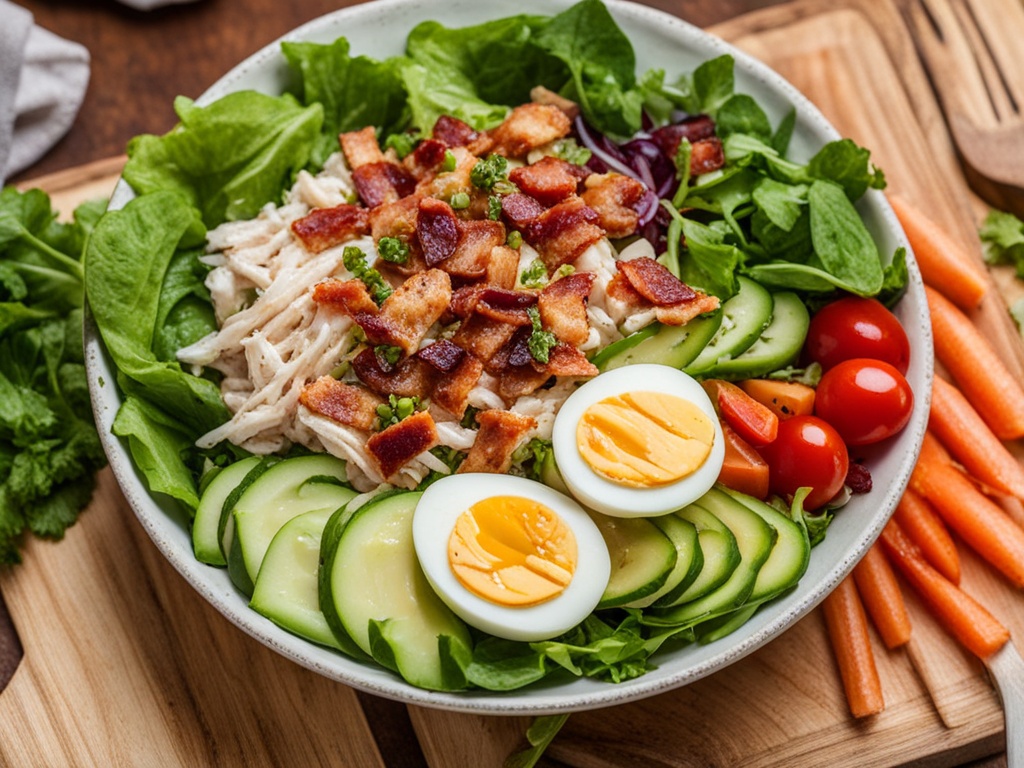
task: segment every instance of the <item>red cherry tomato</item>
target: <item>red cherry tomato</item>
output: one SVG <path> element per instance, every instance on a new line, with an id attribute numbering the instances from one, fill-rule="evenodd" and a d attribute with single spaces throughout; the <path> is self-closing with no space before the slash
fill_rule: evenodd
<path id="1" fill-rule="evenodd" d="M 792 496 L 800 487 L 809 486 L 813 489 L 804 502 L 805 508 L 811 510 L 819 508 L 831 499 L 842 489 L 849 467 L 849 460 L 846 446 L 838 432 L 824 420 L 814 416 L 795 416 L 780 422 L 776 440 L 758 449 L 769 466 L 769 484 L 772 492 L 784 496 Z"/>
<path id="2" fill-rule="evenodd" d="M 856 358 L 870 358 L 887 362 L 905 375 L 909 364 L 910 347 L 907 335 L 899 321 L 885 306 L 875 299 L 856 297 L 846 297 L 826 305 L 814 315 L 809 326 L 805 348 L 810 360 L 820 363 L 825 372 L 844 360 Z"/>
<path id="3" fill-rule="evenodd" d="M 839 363 L 822 376 L 817 389 L 815 401 L 815 413 L 834 427 L 848 445 L 865 445 L 883 440 L 899 432 L 909 422 L 914 400 L 912 390 L 905 378 L 895 367 L 883 361 L 868 359 L 853 359 Z"/>

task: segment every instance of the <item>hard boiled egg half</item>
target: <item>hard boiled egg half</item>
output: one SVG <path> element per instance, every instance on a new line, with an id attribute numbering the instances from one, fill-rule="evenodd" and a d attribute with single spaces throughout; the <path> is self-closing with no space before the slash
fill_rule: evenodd
<path id="1" fill-rule="evenodd" d="M 538 482 L 515 476 L 475 473 L 450 475 L 435 482 L 424 491 L 413 517 L 413 541 L 418 560 L 429 583 L 445 603 L 468 624 L 495 636 L 518 641 L 534 641 L 553 638 L 574 627 L 595 609 L 607 585 L 610 573 L 610 560 L 606 544 L 587 512 L 574 500 Z"/>
<path id="2" fill-rule="evenodd" d="M 552 437 L 555 461 L 567 488 L 585 506 L 608 515 L 622 517 L 656 516 L 669 513 L 698 499 L 714 485 L 724 461 L 724 437 L 713 405 L 699 382 L 680 370 L 657 364 L 639 364 L 610 370 L 585 383 L 567 399 L 556 416 Z"/>

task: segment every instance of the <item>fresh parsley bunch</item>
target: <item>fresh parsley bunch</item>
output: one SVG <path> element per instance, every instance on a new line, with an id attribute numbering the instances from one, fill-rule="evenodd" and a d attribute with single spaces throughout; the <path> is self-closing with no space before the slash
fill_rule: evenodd
<path id="1" fill-rule="evenodd" d="M 103 203 L 88 203 L 76 209 L 73 223 L 58 223 L 47 195 L 38 189 L 21 193 L 11 187 L 0 191 L 0 564 L 16 564 L 22 559 L 19 551 L 25 531 L 49 538 L 60 538 L 92 496 L 96 471 L 107 463 L 92 418 L 85 372 L 82 341 L 83 269 L 80 259 L 86 237 L 105 208 Z"/>

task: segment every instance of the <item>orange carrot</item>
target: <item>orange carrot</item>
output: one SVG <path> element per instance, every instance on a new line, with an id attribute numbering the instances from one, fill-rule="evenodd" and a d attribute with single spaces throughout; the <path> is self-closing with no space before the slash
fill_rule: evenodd
<path id="1" fill-rule="evenodd" d="M 931 318 L 936 357 L 950 373 L 964 395 L 995 434 L 1001 439 L 1008 440 L 1024 437 L 1024 390 L 1019 382 L 1007 368 L 992 346 L 965 314 L 938 292 L 925 286 Z"/>
<path id="2" fill-rule="evenodd" d="M 922 598 L 927 607 L 949 633 L 976 655 L 984 659 L 996 652 L 1010 639 L 1009 631 L 989 611 L 930 566 L 896 522 L 890 521 L 884 529 L 880 540 L 890 560 Z"/>
<path id="3" fill-rule="evenodd" d="M 952 458 L 946 448 L 930 430 L 926 430 L 920 451 L 918 461 L 931 462 L 952 463 Z"/>
<path id="4" fill-rule="evenodd" d="M 865 609 L 886 645 L 891 650 L 906 644 L 910 640 L 911 626 L 901 591 L 892 568 L 876 542 L 865 554 L 853 571 L 853 576 Z"/>
<path id="5" fill-rule="evenodd" d="M 959 390 L 951 384 L 936 375 L 933 381 L 933 390 L 929 420 L 929 428 L 971 476 L 999 493 L 1024 499 L 1024 468 L 986 424 Z"/>
<path id="6" fill-rule="evenodd" d="M 717 480 L 727 487 L 761 499 L 767 497 L 769 489 L 769 467 L 761 456 L 727 424 L 723 422 L 722 427 L 724 437 L 725 453 L 724 461 Z"/>
<path id="7" fill-rule="evenodd" d="M 939 225 L 899 196 L 890 195 L 889 200 L 906 234 L 925 282 L 940 292 L 962 309 L 969 310 L 977 307 L 988 290 L 988 284 L 979 268 L 975 267 L 968 253 L 953 240 Z"/>
<path id="8" fill-rule="evenodd" d="M 984 559 L 1001 572 L 1017 587 L 1024 587 L 1024 530 L 998 505 L 979 491 L 959 469 L 946 461 L 936 461 L 922 453 L 911 475 L 910 487 L 929 501 L 947 524 Z"/>
<path id="9" fill-rule="evenodd" d="M 896 508 L 893 518 L 921 551 L 925 559 L 937 570 L 955 584 L 959 584 L 961 576 L 960 556 L 954 541 L 945 525 L 928 502 L 908 487 Z"/>
<path id="10" fill-rule="evenodd" d="M 826 625 L 839 669 L 851 714 L 858 718 L 877 714 L 884 709 L 883 695 L 868 631 L 867 619 L 853 577 L 847 577 L 825 599 L 822 604 Z"/>
<path id="11" fill-rule="evenodd" d="M 794 415 L 809 415 L 813 413 L 815 391 L 812 387 L 796 382 L 790 382 L 765 379 L 750 379 L 738 382 L 738 386 L 753 398 L 775 412 L 780 419 L 784 419 Z"/>

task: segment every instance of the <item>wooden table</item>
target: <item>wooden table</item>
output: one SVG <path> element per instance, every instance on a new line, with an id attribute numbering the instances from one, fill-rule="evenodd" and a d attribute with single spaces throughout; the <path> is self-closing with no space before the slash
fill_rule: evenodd
<path id="1" fill-rule="evenodd" d="M 26 648 L 23 664 L 0 700 L 0 765 L 313 765 L 392 766 L 495 765 L 520 743 L 528 719 L 457 715 L 416 708 L 358 693 L 297 667 L 237 630 L 198 597 L 165 561 L 142 531 L 107 471 L 91 508 L 61 544 L 33 541 L 26 550 L 26 564 L 0 574 L 0 584 Z M 780 639 L 737 665 L 688 688 L 624 707 L 573 716 L 544 759 L 544 765 L 894 765 L 906 762 L 943 766 L 983 759 L 986 766 L 1004 765 L 999 702 L 979 665 L 959 650 L 914 603 L 915 641 L 910 650 L 878 655 L 889 708 L 871 722 L 850 721 L 818 613 L 811 614 Z M 898 191 L 930 206 L 975 253 L 974 218 L 944 127 L 895 6 L 887 0 L 802 0 L 784 6 L 770 0 L 654 0 L 647 3 L 714 30 L 770 63 L 815 100 L 844 133 L 871 147 Z M 13 182 L 41 179 L 61 206 L 110 188 L 127 140 L 138 133 L 167 131 L 175 122 L 170 103 L 177 94 L 196 97 L 232 65 L 293 27 L 347 3 L 322 1 L 206 0 L 147 13 L 129 10 L 110 0 L 91 3 L 20 0 L 44 27 L 86 45 L 92 53 L 92 78 L 84 105 L 69 136 Z M 965 551 L 965 579 L 1024 636 L 1024 602 Z M 997 298 L 976 318 L 1024 371 L 1023 356 Z M 1018 287 L 1005 275 L 996 275 L 1007 296 Z"/>

